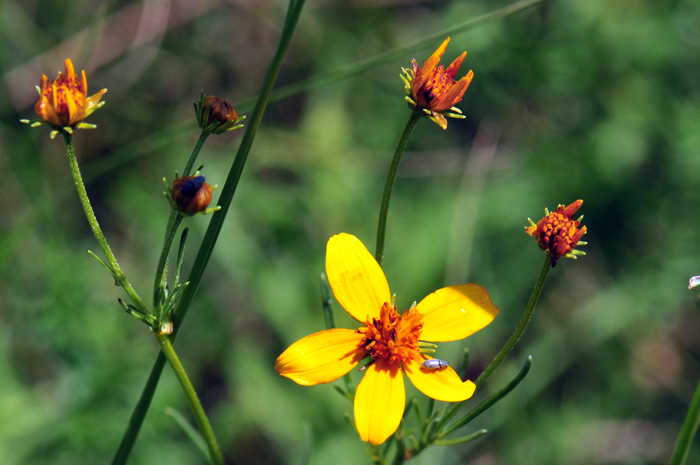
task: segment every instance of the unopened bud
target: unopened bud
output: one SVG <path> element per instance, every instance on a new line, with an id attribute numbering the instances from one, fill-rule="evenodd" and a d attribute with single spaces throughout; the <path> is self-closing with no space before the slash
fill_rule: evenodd
<path id="1" fill-rule="evenodd" d="M 238 123 L 243 120 L 246 116 L 239 117 L 237 112 L 233 106 L 227 101 L 217 96 L 207 96 L 206 98 L 202 92 L 199 102 L 195 103 L 195 110 L 198 123 L 200 128 L 213 134 L 220 134 L 244 126 Z"/>
<path id="2" fill-rule="evenodd" d="M 172 200 L 182 212 L 190 216 L 205 211 L 211 202 L 213 189 L 205 180 L 205 176 L 185 176 L 174 180 L 172 188 Z"/>

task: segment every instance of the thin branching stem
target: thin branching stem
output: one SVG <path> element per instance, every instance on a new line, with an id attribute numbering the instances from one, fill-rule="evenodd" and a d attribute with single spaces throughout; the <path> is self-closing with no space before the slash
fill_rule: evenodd
<path id="1" fill-rule="evenodd" d="M 270 95 L 303 8 L 305 0 L 290 0 L 289 7 L 276 52 L 272 60 L 256 104 L 253 110 L 231 169 L 219 199 L 220 210 L 214 213 L 197 255 L 188 279 L 189 284 L 182 296 L 175 314 L 173 339 L 175 337 L 194 297 L 215 245 L 235 192 Z M 140 398 L 132 414 L 129 425 L 111 465 L 121 465 L 125 464 L 136 440 L 153 397 L 165 363 L 165 357 L 161 351 L 158 355 Z"/>
<path id="2" fill-rule="evenodd" d="M 389 205 L 393 186 L 401 159 L 409 138 L 416 124 L 421 117 L 421 113 L 417 111 L 412 111 L 397 145 L 386 180 L 381 206 L 377 232 L 377 236 L 375 258 L 381 267 L 383 262 L 386 227 Z"/>
<path id="3" fill-rule="evenodd" d="M 85 214 L 91 229 L 103 252 L 114 277 L 119 285 L 123 288 L 132 301 L 135 306 L 139 308 L 142 312 L 147 313 L 147 308 L 139 296 L 133 288 L 122 271 L 117 260 L 110 247 L 100 227 L 91 205 L 82 177 L 77 160 L 72 140 L 72 135 L 64 131 L 62 131 L 65 146 L 69 162 L 71 172 L 78 195 Z"/>
<path id="4" fill-rule="evenodd" d="M 160 304 L 158 299 L 159 293 L 159 288 L 161 287 L 171 246 L 180 224 L 183 218 L 183 216 L 177 209 L 171 208 L 165 234 L 164 241 L 155 276 L 153 293 L 154 311 L 155 313 Z"/>
<path id="5" fill-rule="evenodd" d="M 551 268 L 551 257 L 547 253 L 543 265 L 527 306 L 522 318 L 514 333 L 510 338 L 491 363 L 477 379 L 475 383 L 478 389 L 486 381 L 507 356 L 516 344 L 524 332 L 530 322 L 544 286 L 549 272 Z"/>
<path id="6" fill-rule="evenodd" d="M 700 425 L 700 382 L 695 392 L 685 419 L 681 428 L 669 465 L 683 465 L 686 461 L 695 435 Z M 700 287 L 691 285 L 690 289 L 700 298 Z"/>

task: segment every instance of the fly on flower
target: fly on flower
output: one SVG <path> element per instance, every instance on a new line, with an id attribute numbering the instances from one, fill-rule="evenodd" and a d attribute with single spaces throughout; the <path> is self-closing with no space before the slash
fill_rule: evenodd
<path id="1" fill-rule="evenodd" d="M 20 120 L 25 123 L 31 123 L 32 128 L 43 124 L 47 124 L 55 129 L 51 134 L 52 139 L 61 130 L 71 133 L 74 128 L 83 129 L 93 129 L 95 125 L 83 123 L 82 120 L 101 107 L 106 102 L 100 102 L 102 96 L 108 89 L 103 89 L 91 97 L 87 97 L 88 86 L 85 71 L 82 71 L 79 78 L 75 73 L 74 67 L 70 59 L 65 60 L 65 74 L 59 72 L 56 80 L 50 81 L 45 74 L 41 79 L 41 85 L 37 89 L 39 93 L 39 98 L 35 105 L 35 111 L 44 121 L 38 121 Z"/>
<path id="2" fill-rule="evenodd" d="M 461 101 L 472 79 L 474 74 L 471 70 L 458 81 L 454 80 L 468 52 L 464 52 L 445 69 L 443 65 L 438 65 L 451 39 L 448 37 L 420 68 L 414 58 L 412 69 L 403 69 L 401 77 L 404 82 L 407 95 L 406 99 L 409 103 L 409 107 L 417 111 L 421 111 L 430 119 L 444 129 L 448 126 L 445 116 L 456 118 L 464 118 L 461 111 L 454 106 Z"/>
<path id="3" fill-rule="evenodd" d="M 395 307 L 386 278 L 380 266 L 358 238 L 348 234 L 340 234 L 331 238 L 327 244 L 326 271 L 330 285 L 337 300 L 348 313 L 363 325 L 357 330 L 339 328 L 322 331 L 303 338 L 293 344 L 278 357 L 274 367 L 280 374 L 302 385 L 313 385 L 331 382 L 348 373 L 366 357 L 372 357 L 373 362 L 369 364 L 355 394 L 354 409 L 356 426 L 362 440 L 375 444 L 382 444 L 399 426 L 405 406 L 404 372 L 415 387 L 429 397 L 446 402 L 460 402 L 472 396 L 476 386 L 470 381 L 463 382 L 454 370 L 448 366 L 438 371 L 424 368 L 423 363 L 431 358 L 421 353 L 419 341 L 443 342 L 463 339 L 488 325 L 499 312 L 484 288 L 475 284 L 463 284 L 440 289 L 429 295 L 416 305 L 400 314 Z"/>
<path id="4" fill-rule="evenodd" d="M 446 361 L 438 359 L 428 359 L 430 360 L 425 360 L 421 365 L 423 368 L 433 370 L 437 370 L 449 367 L 449 363 Z"/>

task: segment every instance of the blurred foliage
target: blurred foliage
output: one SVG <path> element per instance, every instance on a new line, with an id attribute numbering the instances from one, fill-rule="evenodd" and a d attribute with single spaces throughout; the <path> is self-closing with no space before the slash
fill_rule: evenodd
<path id="1" fill-rule="evenodd" d="M 444 285 L 468 281 L 485 285 L 502 312 L 490 327 L 463 342 L 440 345 L 438 356 L 457 364 L 463 347 L 470 347 L 472 380 L 486 366 L 519 321 L 542 262 L 541 252 L 523 231 L 528 216 L 537 220 L 545 208 L 583 198 L 588 255 L 577 261 L 563 260 L 551 274 L 533 322 L 513 354 L 469 405 L 502 386 L 531 353 L 535 362 L 529 376 L 509 397 L 471 425 L 466 433 L 485 427 L 491 432 L 473 444 L 429 449 L 412 463 L 529 464 L 666 463 L 700 373 L 700 315 L 696 298 L 685 288 L 689 276 L 700 273 L 700 217 L 694 213 L 700 199 L 700 8 L 694 0 L 553 1 L 452 37 L 445 61 L 468 49 L 465 69 L 474 69 L 475 78 L 460 107 L 468 119 L 451 121 L 446 131 L 425 120 L 417 125 L 402 162 L 389 215 L 385 268 L 400 308 Z M 106 87 L 106 106 L 88 119 L 99 128 L 76 133 L 75 142 L 96 214 L 127 276 L 141 293 L 148 296 L 168 213 L 160 179 L 182 169 L 198 136 L 191 108 L 201 89 L 235 102 L 255 96 L 274 49 L 286 6 L 284 0 L 207 0 L 86 1 L 6 0 L 0 5 L 0 72 L 3 78 L 0 106 L 0 455 L 3 464 L 109 463 L 159 348 L 153 338 L 116 303 L 122 293 L 85 250 L 98 250 L 72 189 L 62 144 L 43 129 L 29 130 L 18 118 L 33 118 L 34 89 L 42 73 L 53 79 L 67 57 L 87 72 L 91 92 Z M 411 63 L 408 56 L 363 74 L 273 104 L 267 110 L 213 259 L 176 346 L 205 405 L 228 461 L 237 464 L 301 463 L 307 422 L 314 438 L 310 464 L 366 464 L 366 450 L 342 416 L 353 408 L 329 386 L 301 387 L 276 374 L 273 360 L 290 342 L 324 328 L 319 285 L 327 238 L 344 230 L 373 245 L 383 181 L 397 140 L 408 116 L 398 69 Z M 282 86 L 390 49 L 507 4 L 503 1 L 309 0 L 279 79 Z M 172 373 L 167 367 L 130 463 L 202 464 L 201 455 L 164 408 L 188 409 Z M 223 184 L 242 132 L 210 137 L 200 158 L 209 182 Z M 200 216 L 185 221 L 192 228 L 187 267 L 208 221 Z M 337 325 L 351 327 L 350 318 L 336 305 Z M 427 59 L 438 42 L 414 56 Z M 698 441 L 687 463 L 700 460 Z"/>

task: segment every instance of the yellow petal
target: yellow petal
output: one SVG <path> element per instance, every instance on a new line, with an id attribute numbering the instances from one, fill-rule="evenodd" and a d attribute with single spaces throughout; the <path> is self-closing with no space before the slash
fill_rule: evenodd
<path id="1" fill-rule="evenodd" d="M 71 84 L 72 82 L 75 77 L 74 67 L 71 60 L 66 58 L 65 63 L 65 75 Z"/>
<path id="2" fill-rule="evenodd" d="M 421 366 L 423 361 L 432 358 L 426 356 L 425 358 L 419 357 L 408 363 L 404 363 L 404 370 L 414 386 L 424 394 L 434 399 L 447 402 L 459 402 L 470 398 L 473 394 L 476 387 L 474 383 L 470 381 L 462 382 L 458 375 L 452 368 L 448 367 L 440 369 L 426 369 Z"/>
<path id="3" fill-rule="evenodd" d="M 417 308 L 423 316 L 423 328 L 420 338 L 422 340 L 435 342 L 460 340 L 487 326 L 495 317 L 499 313 L 499 309 L 492 303 L 486 289 L 476 284 L 462 284 L 443 288 L 429 295 L 418 304 Z"/>
<path id="4" fill-rule="evenodd" d="M 382 304 L 391 302 L 391 296 L 386 278 L 380 266 L 359 239 L 351 235 L 343 233 L 330 238 L 327 246 L 326 263 L 326 271 L 329 283 L 338 302 L 352 317 L 363 323 L 369 318 L 378 318 Z"/>
<path id="5" fill-rule="evenodd" d="M 310 335 L 294 343 L 278 357 L 275 363 L 275 368 L 281 375 L 289 378 L 301 385 L 312 385 L 331 382 L 347 373 L 358 364 L 365 355 L 365 351 L 358 347 L 364 336 L 351 329 L 338 328 L 323 331 Z"/>
<path id="6" fill-rule="evenodd" d="M 450 41 L 449 36 L 425 62 L 419 73 L 420 87 L 427 80 L 430 74 L 438 65 Z"/>
<path id="7" fill-rule="evenodd" d="M 405 392 L 403 376 L 399 363 L 392 364 L 387 361 L 378 361 L 367 369 L 367 372 L 357 389 L 354 402 L 354 411 L 356 426 L 361 439 L 375 445 L 381 444 L 396 431 L 401 421 L 405 405 Z"/>

